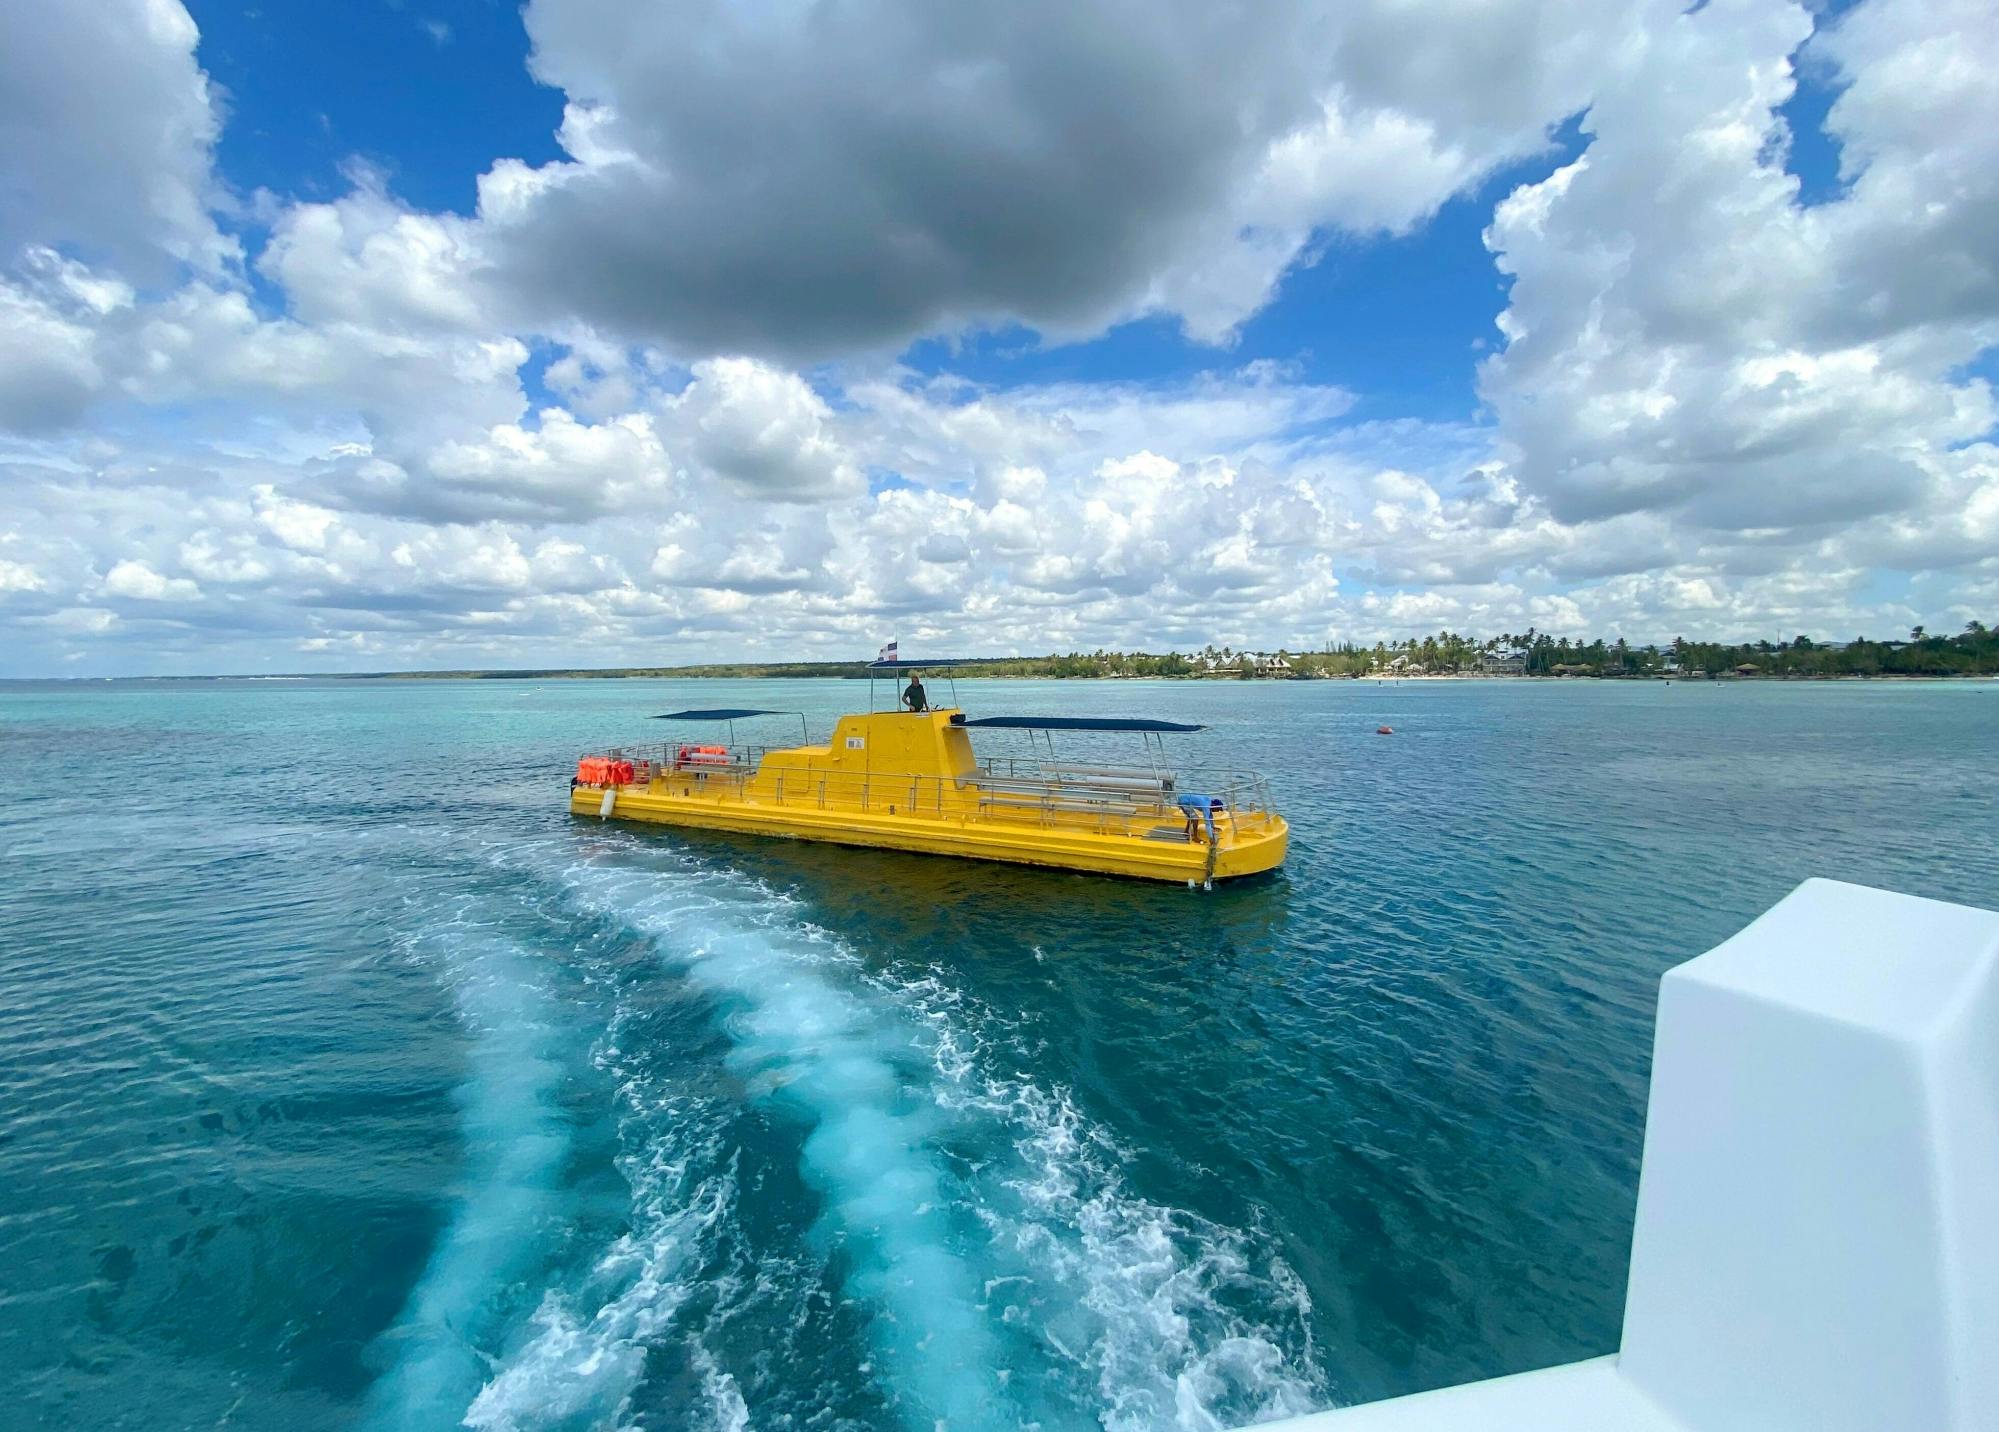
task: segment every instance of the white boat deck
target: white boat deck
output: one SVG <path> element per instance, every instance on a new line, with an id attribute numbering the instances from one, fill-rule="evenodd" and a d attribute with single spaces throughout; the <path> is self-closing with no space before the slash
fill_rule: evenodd
<path id="1" fill-rule="evenodd" d="M 1619 1373 L 1615 1355 L 1571 1364 L 1263 1425 L 1258 1432 L 1441 1432 L 1441 1428 L 1462 1432 L 1685 1432 L 1685 1427 Z"/>
<path id="2" fill-rule="evenodd" d="M 1734 938 L 1664 976 L 1659 1003 L 1652 1082 L 1621 1348 L 1614 1356 L 1270 1424 L 1287 1432 L 1992 1432 L 1999 1427 L 1999 914 L 1816 879 L 1804 885 Z"/>

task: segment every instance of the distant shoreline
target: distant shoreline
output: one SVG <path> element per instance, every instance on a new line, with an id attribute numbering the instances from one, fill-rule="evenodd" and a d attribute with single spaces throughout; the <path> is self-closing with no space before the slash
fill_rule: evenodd
<path id="1" fill-rule="evenodd" d="M 942 666 L 924 672 L 934 679 L 943 674 L 954 680 L 1158 681 L 1201 683 L 1336 683 L 1385 685 L 1411 683 L 1582 685 L 1602 683 L 1641 684 L 1822 684 L 1999 681 L 1999 673 L 1893 673 L 1814 675 L 1776 673 L 1741 676 L 1731 673 L 1716 676 L 1651 673 L 1612 675 L 1463 673 L 1283 675 L 1220 673 L 1123 675 L 1094 673 L 1070 674 L 976 671 L 953 672 Z M 865 669 L 803 672 L 735 669 L 620 668 L 616 669 L 476 670 L 304 673 L 222 673 L 218 674 L 0 678 L 0 684 L 37 685 L 85 685 L 112 682 L 334 681 L 353 682 L 668 680 L 870 680 Z M 872 679 L 892 679 L 877 672 Z"/>
<path id="2" fill-rule="evenodd" d="M 1342 682 L 1385 684 L 1402 682 L 1580 684 L 1595 682 L 1662 683 L 1941 681 L 1999 680 L 1999 674 L 1974 672 L 1950 674 L 1896 673 L 1811 675 L 1783 673 L 1741 675 L 1731 672 L 1713 675 L 1651 672 L 1615 674 L 1489 673 L 1243 673 L 1224 671 L 1184 673 L 1068 673 L 1001 671 L 977 668 L 953 669 L 947 664 L 923 670 L 927 677 L 947 676 L 954 680 L 1168 681 L 1181 682 Z M 868 672 L 865 667 L 804 671 L 785 668 L 632 668 L 581 670 L 387 672 L 338 674 L 320 679 L 365 680 L 604 680 L 661 679 L 692 680 L 726 679 L 789 680 L 795 679 L 900 680 L 900 675 Z M 218 678 L 223 679 L 299 679 L 288 677 Z"/>

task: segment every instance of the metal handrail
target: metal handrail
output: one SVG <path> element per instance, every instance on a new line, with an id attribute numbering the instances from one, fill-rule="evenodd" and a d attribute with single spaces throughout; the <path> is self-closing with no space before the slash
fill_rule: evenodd
<path id="1" fill-rule="evenodd" d="M 869 811 L 883 809 L 938 818 L 974 818 L 1002 823 L 1141 834 L 1184 819 L 1175 795 L 1197 793 L 1219 799 L 1230 822 L 1253 820 L 1272 811 L 1263 777 L 1246 771 L 1208 770 L 1164 774 L 1159 791 L 1085 779 L 1064 779 L 1043 772 L 1049 763 L 986 759 L 961 778 L 890 772 L 844 772 L 812 767 L 763 770 L 763 756 L 774 747 L 731 747 L 726 763 L 675 765 L 680 743 L 647 742 L 589 754 L 634 761 L 654 779 L 689 781 L 707 798 L 729 803 Z"/>

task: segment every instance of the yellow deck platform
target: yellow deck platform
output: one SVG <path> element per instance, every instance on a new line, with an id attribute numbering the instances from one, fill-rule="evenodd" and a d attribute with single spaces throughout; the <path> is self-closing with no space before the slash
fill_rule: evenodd
<path id="1" fill-rule="evenodd" d="M 1171 775 L 1099 774 L 1104 768 L 1079 767 L 1027 773 L 978 761 L 953 711 L 882 712 L 841 717 L 828 743 L 735 754 L 706 766 L 685 764 L 671 745 L 641 762 L 629 784 L 577 784 L 570 794 L 573 815 L 821 841 L 1177 882 L 1231 879 L 1275 869 L 1287 853 L 1288 826 L 1260 797 L 1260 784 L 1241 776 L 1218 788 L 1195 787 L 1225 802 L 1215 816 L 1216 840 L 1188 839 L 1179 789 Z"/>

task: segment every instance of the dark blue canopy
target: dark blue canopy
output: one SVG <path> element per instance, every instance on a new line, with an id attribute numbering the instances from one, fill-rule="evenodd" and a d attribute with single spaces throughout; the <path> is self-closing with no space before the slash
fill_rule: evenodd
<path id="1" fill-rule="evenodd" d="M 648 719 L 665 719 L 699 721 L 729 721 L 757 716 L 784 714 L 789 715 L 798 714 L 794 712 L 758 709 L 720 708 L 716 709 L 695 709 L 662 714 Z"/>
<path id="2" fill-rule="evenodd" d="M 873 673 L 889 673 L 913 670 L 926 670 L 962 667 L 1008 661 L 1017 658 L 939 658 L 878 660 L 867 663 L 867 669 Z"/>
<path id="3" fill-rule="evenodd" d="M 1041 717 L 1017 716 L 996 716 L 969 720 L 954 716 L 953 723 L 969 727 L 1044 730 L 1067 730 L 1113 732 L 1192 733 L 1206 729 L 1203 725 L 1180 723 L 1144 718 L 1130 719 L 1057 716 Z"/>

